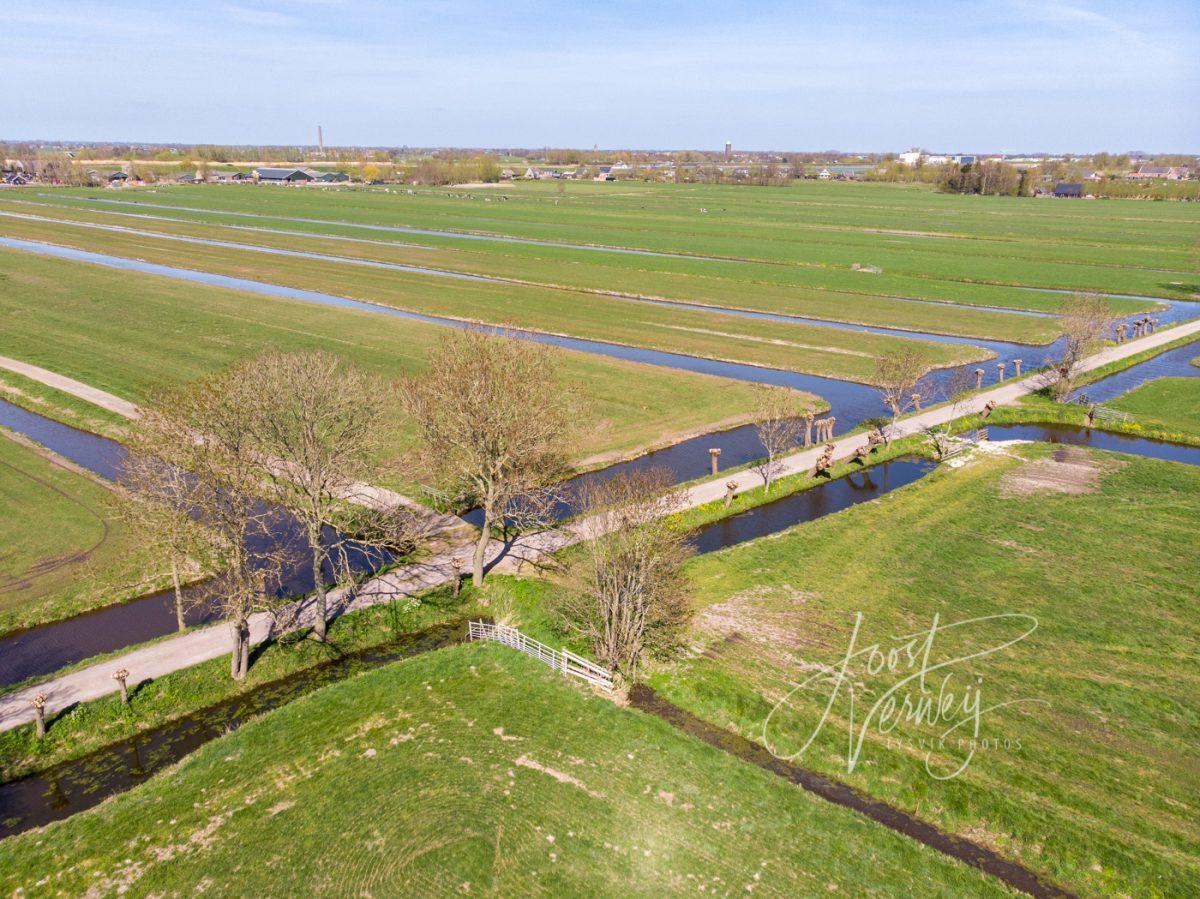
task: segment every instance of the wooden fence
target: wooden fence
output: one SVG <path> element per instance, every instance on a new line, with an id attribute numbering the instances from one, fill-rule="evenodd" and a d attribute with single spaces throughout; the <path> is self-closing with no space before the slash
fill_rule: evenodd
<path id="1" fill-rule="evenodd" d="M 611 674 L 604 668 L 564 648 L 556 650 L 524 634 L 514 627 L 477 621 L 469 621 L 469 640 L 486 640 L 503 644 L 534 657 L 555 670 L 561 671 L 565 675 L 575 677 L 607 690 L 613 689 Z"/>

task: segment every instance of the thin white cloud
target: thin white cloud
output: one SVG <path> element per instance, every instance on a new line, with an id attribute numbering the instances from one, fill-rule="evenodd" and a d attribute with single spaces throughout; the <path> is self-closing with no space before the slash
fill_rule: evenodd
<path id="1" fill-rule="evenodd" d="M 1087 6 L 1052 0 L 1011 0 L 1013 6 L 1024 15 L 1039 22 L 1076 28 L 1085 28 L 1110 34 L 1126 39 L 1143 40 L 1146 36 L 1143 32 L 1129 23 L 1120 21 L 1113 16 Z M 1136 13 L 1145 13 L 1145 8 L 1136 4 L 1131 4 L 1127 8 Z"/>

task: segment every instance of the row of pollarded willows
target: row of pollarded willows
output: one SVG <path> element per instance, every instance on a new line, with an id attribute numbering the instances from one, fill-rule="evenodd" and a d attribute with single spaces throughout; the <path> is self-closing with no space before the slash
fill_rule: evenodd
<path id="1" fill-rule="evenodd" d="M 1045 370 L 1038 375 L 1042 387 L 1057 401 L 1067 401 L 1080 383 L 1084 360 L 1095 352 L 1112 329 L 1115 319 L 1105 298 L 1095 294 L 1074 294 L 1064 302 L 1059 323 L 1061 336 L 1054 354 L 1046 359 Z M 875 380 L 880 397 L 891 414 L 891 427 L 885 430 L 889 440 L 900 417 L 909 412 L 921 412 L 922 400 L 927 404 L 952 400 L 978 388 L 981 382 L 972 378 L 964 366 L 957 370 L 937 387 L 928 376 L 928 365 L 918 354 L 906 349 L 882 355 L 877 361 Z M 1020 376 L 1019 360 L 1015 371 Z M 1001 380 L 1004 371 L 1001 363 Z"/>

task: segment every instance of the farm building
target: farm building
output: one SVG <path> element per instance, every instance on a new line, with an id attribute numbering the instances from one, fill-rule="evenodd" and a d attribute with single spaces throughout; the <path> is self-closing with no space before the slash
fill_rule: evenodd
<path id="1" fill-rule="evenodd" d="M 319 175 L 316 180 L 322 183 L 342 183 L 350 180 L 348 175 L 342 172 L 326 172 Z"/>
<path id="2" fill-rule="evenodd" d="M 1072 182 L 1060 182 L 1055 185 L 1054 192 L 1054 197 L 1067 198 L 1080 198 L 1084 196 L 1083 187 L 1082 183 Z"/>
<path id="3" fill-rule="evenodd" d="M 1187 166 L 1174 166 L 1170 167 L 1142 165 L 1135 171 L 1128 174 L 1128 179 L 1151 179 L 1182 180 L 1188 178 L 1189 170 Z"/>
<path id="4" fill-rule="evenodd" d="M 295 183 L 316 181 L 318 177 L 315 173 L 305 169 L 293 168 L 260 167 L 254 170 L 255 177 L 259 182 L 280 183 Z"/>

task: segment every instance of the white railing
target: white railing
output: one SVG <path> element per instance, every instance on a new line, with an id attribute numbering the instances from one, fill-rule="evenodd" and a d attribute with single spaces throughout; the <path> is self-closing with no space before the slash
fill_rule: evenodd
<path id="1" fill-rule="evenodd" d="M 469 640 L 487 640 L 505 645 L 538 659 L 553 669 L 608 690 L 613 689 L 612 676 L 607 670 L 593 662 L 575 654 L 564 648 L 556 650 L 524 634 L 514 627 L 477 621 L 469 621 Z"/>
<path id="2" fill-rule="evenodd" d="M 1127 413 L 1104 406 L 1100 405 L 1094 408 L 1093 412 L 1095 420 L 1106 421 L 1113 421 L 1121 423 L 1128 423 L 1134 420 L 1133 416 Z"/>
<path id="3" fill-rule="evenodd" d="M 950 446 L 941 456 L 943 460 L 951 458 L 976 447 L 979 443 L 988 440 L 988 428 L 981 428 L 976 430 L 949 438 Z"/>

